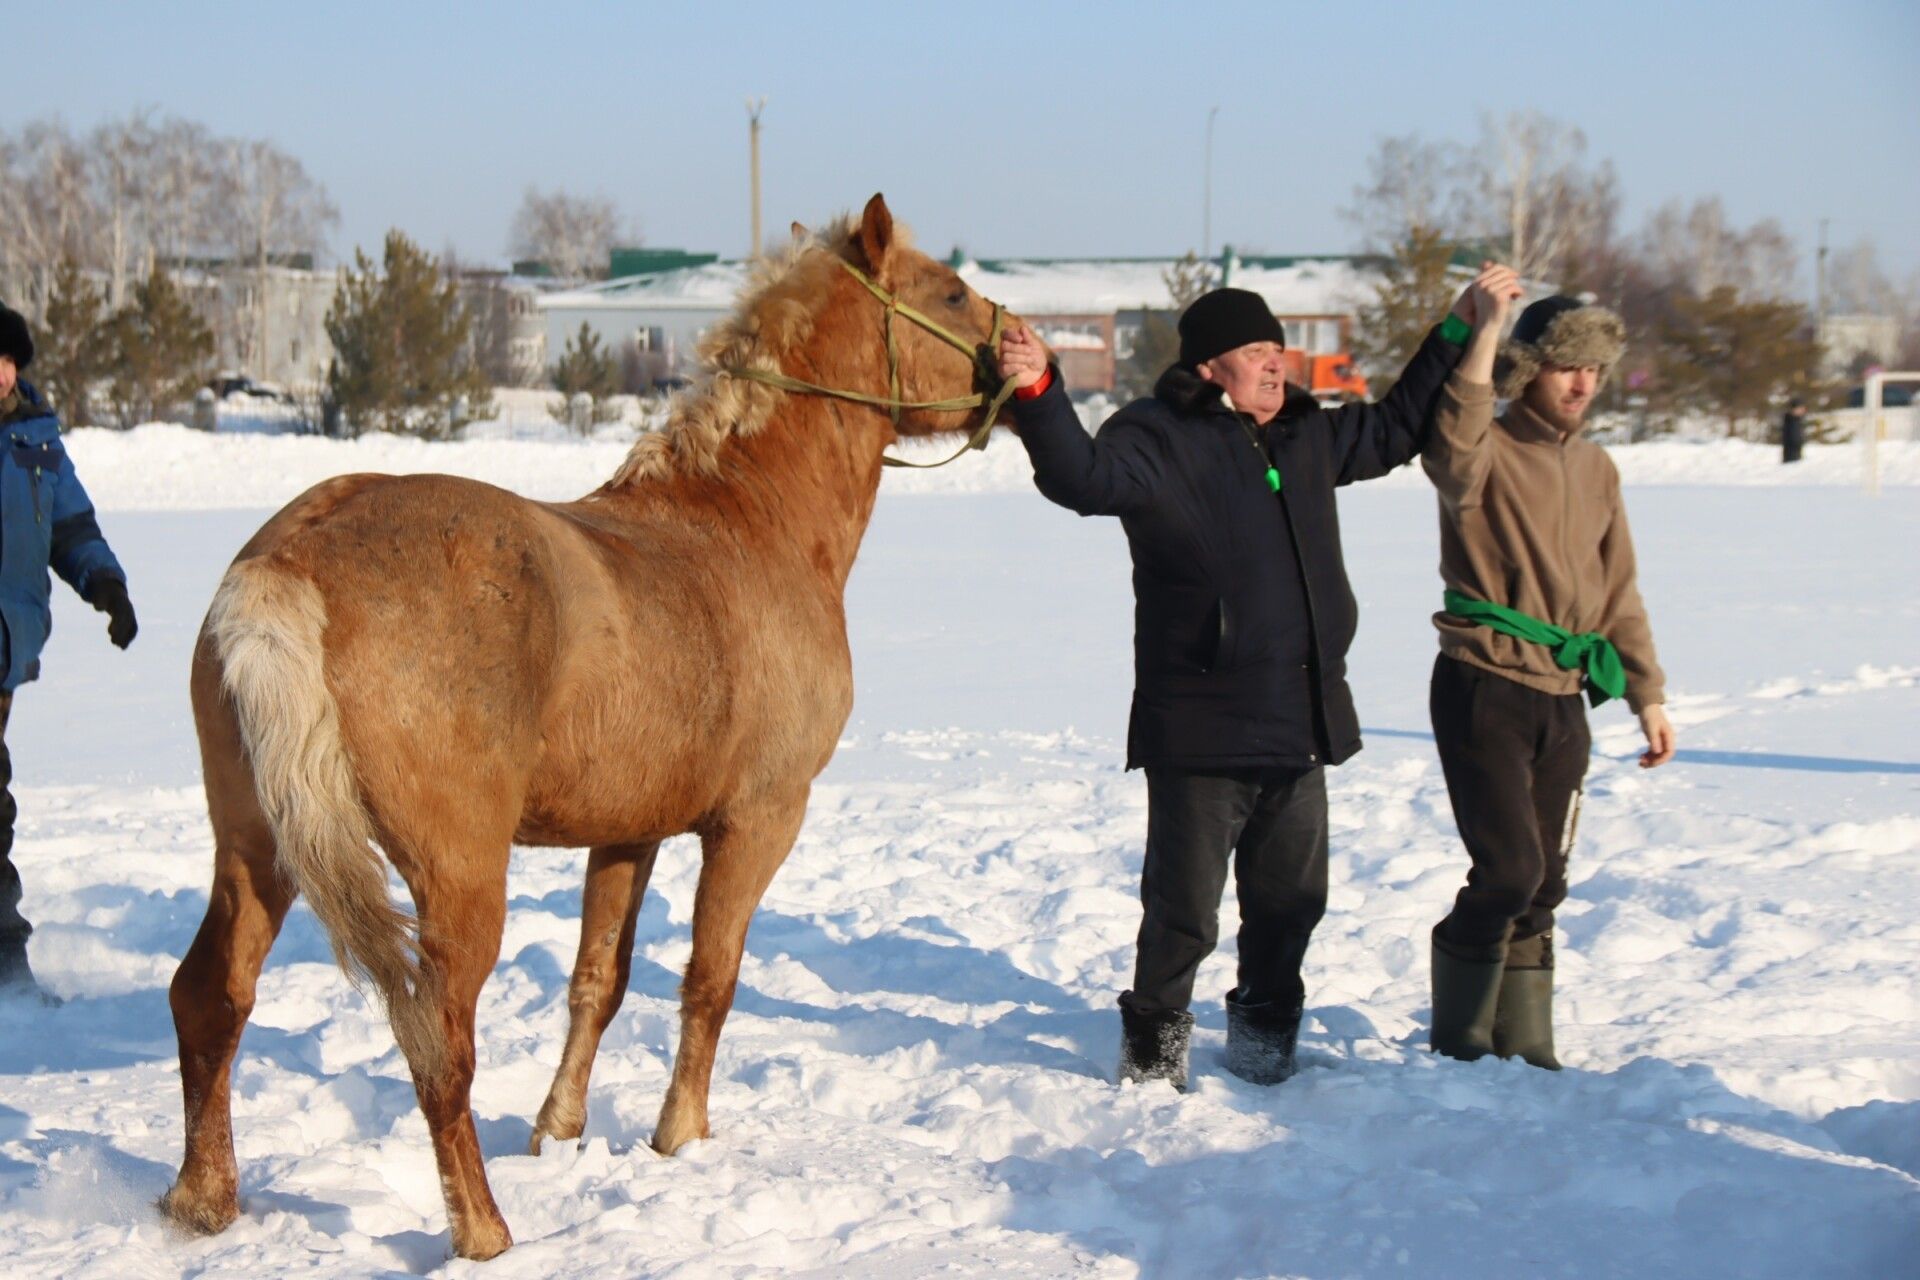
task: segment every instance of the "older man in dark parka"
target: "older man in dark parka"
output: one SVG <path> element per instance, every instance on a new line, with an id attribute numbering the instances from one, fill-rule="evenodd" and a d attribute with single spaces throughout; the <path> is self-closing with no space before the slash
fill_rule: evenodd
<path id="1" fill-rule="evenodd" d="M 1378 403 L 1327 409 L 1283 378 L 1284 330 L 1262 298 L 1242 289 L 1216 289 L 1194 302 L 1180 319 L 1181 357 L 1158 381 L 1153 395 L 1125 406 L 1090 439 L 1037 338 L 1016 328 L 1002 340 L 1001 367 L 1018 381 L 1014 417 L 1042 494 L 1077 513 L 1120 515 L 1134 561 L 1136 675 L 1127 756 L 1148 775 L 1149 811 L 1135 982 L 1122 997 L 1122 1080 L 1166 1079 L 1184 1090 L 1195 971 L 1217 942 L 1219 904 L 1231 858 L 1241 910 L 1237 986 L 1228 996 L 1228 1069 L 1259 1084 L 1291 1076 L 1304 998 L 1301 964 L 1328 890 L 1325 766 L 1347 760 L 1362 744 L 1344 665 L 1358 616 L 1341 555 L 1335 489 L 1385 474 L 1419 455 L 1432 406 L 1471 331 L 1460 308 L 1427 337 L 1392 390 Z"/>

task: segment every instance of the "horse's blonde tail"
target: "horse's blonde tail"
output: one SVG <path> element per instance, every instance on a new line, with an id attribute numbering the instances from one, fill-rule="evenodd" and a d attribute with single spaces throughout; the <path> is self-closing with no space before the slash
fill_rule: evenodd
<path id="1" fill-rule="evenodd" d="M 275 840 L 277 869 L 308 901 L 330 936 L 338 963 L 355 986 L 372 985 L 386 1005 L 397 1042 L 417 1075 L 436 1075 L 447 1051 L 432 968 L 422 963 L 416 920 L 389 899 L 384 858 L 374 843 L 374 829 L 343 741 L 339 708 L 324 679 L 322 641 L 326 620 L 325 603 L 313 582 L 257 559 L 234 564 L 217 590 L 207 623 L 254 777 L 257 795 Z"/>

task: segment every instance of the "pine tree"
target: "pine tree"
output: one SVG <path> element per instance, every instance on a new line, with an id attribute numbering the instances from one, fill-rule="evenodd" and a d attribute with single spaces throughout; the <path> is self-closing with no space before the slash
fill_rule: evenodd
<path id="1" fill-rule="evenodd" d="M 106 323 L 112 371 L 109 395 L 119 427 L 126 428 L 181 408 L 203 383 L 215 351 L 213 334 L 163 268 L 156 264 L 148 278 L 134 289 L 134 298 Z"/>
<path id="2" fill-rule="evenodd" d="M 1168 310 L 1149 310 L 1141 312 L 1141 323 L 1133 338 L 1131 352 L 1116 370 L 1116 390 L 1124 397 L 1136 397 L 1150 394 L 1159 376 L 1179 359 L 1179 346 L 1176 313 Z"/>
<path id="3" fill-rule="evenodd" d="M 483 410 L 491 390 L 468 352 L 468 321 L 458 302 L 456 284 L 443 278 L 436 260 L 396 229 L 387 235 L 381 271 L 357 249 L 354 267 L 343 275 L 325 324 L 336 355 L 328 373 L 328 394 L 351 434 L 372 428 L 431 439 L 445 439 Z"/>
<path id="4" fill-rule="evenodd" d="M 586 395 L 591 403 L 591 423 L 611 421 L 617 416 L 609 399 L 621 390 L 621 371 L 617 366 L 612 352 L 601 346 L 599 337 L 584 320 L 578 332 L 568 339 L 560 358 L 548 371 L 552 385 L 564 395 L 554 415 L 572 423 L 571 402 L 576 395 Z M 574 423 L 583 430 L 591 429 L 585 423 Z"/>
<path id="5" fill-rule="evenodd" d="M 599 337 L 584 320 L 578 332 L 567 340 L 560 358 L 550 369 L 550 379 L 554 387 L 569 397 L 583 392 L 598 402 L 619 392 L 619 373 L 611 352 L 602 346 Z"/>
<path id="6" fill-rule="evenodd" d="M 1797 303 L 1763 299 L 1744 300 L 1732 285 L 1720 285 L 1703 296 L 1689 293 L 1674 297 L 1670 317 L 1657 328 L 1655 364 L 1661 399 L 1675 407 L 1696 409 L 1723 417 L 1729 438 L 1738 434 L 1743 423 L 1769 423 L 1778 403 L 1793 394 L 1811 396 L 1817 389 L 1819 352 L 1805 307 Z"/>
<path id="7" fill-rule="evenodd" d="M 1390 388 L 1433 324 L 1446 312 L 1457 291 L 1449 273 L 1455 246 L 1437 230 L 1415 225 L 1384 261 L 1373 299 L 1359 308 L 1354 343 L 1356 354 L 1368 370 L 1376 396 Z"/>
<path id="8" fill-rule="evenodd" d="M 1179 358 L 1178 315 L 1201 296 L 1215 287 L 1216 278 L 1213 265 L 1189 250 L 1183 258 L 1169 265 L 1162 274 L 1173 309 L 1145 309 L 1129 355 L 1116 371 L 1116 389 L 1128 397 L 1149 395 L 1160 375 Z"/>
<path id="9" fill-rule="evenodd" d="M 65 426 L 94 426 L 94 390 L 112 369 L 112 335 L 108 328 L 104 297 L 87 278 L 72 257 L 63 260 L 54 277 L 38 339 L 32 379 L 49 398 Z"/>

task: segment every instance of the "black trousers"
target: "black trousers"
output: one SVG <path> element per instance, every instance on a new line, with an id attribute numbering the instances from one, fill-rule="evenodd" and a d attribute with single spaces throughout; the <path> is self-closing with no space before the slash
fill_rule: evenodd
<path id="1" fill-rule="evenodd" d="M 1436 662 L 1430 686 L 1431 720 L 1456 822 L 1471 859 L 1467 882 L 1440 928 L 1441 939 L 1462 949 L 1497 945 L 1511 925 L 1514 939 L 1532 937 L 1552 928 L 1554 909 L 1566 898 L 1570 807 L 1588 768 L 1591 741 L 1581 694 L 1550 695 L 1443 655 Z"/>
<path id="2" fill-rule="evenodd" d="M 17 808 L 11 793 L 11 761 L 4 737 L 13 697 L 11 692 L 0 693 L 0 943 L 24 941 L 31 931 L 31 927 L 18 908 L 23 893 L 21 879 L 11 857 Z"/>
<path id="3" fill-rule="evenodd" d="M 1139 1013 L 1187 1009 L 1198 968 L 1217 944 L 1219 906 L 1231 860 L 1240 907 L 1238 988 L 1243 1001 L 1298 1000 L 1304 991 L 1300 970 L 1310 935 L 1324 913 L 1327 893 L 1328 829 L 1324 770 L 1203 773 L 1149 767 L 1147 771 L 1149 803 L 1147 839 L 1141 890 L 1144 914 L 1138 940 L 1135 983 L 1121 1001 Z"/>

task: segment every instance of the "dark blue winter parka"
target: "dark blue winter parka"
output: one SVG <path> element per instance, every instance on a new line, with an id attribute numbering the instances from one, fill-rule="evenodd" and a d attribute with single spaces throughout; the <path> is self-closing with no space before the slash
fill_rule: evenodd
<path id="1" fill-rule="evenodd" d="M 1128 767 L 1167 767 L 1202 771 L 1253 768 L 1302 769 L 1343 762 L 1361 748 L 1359 725 L 1346 679 L 1346 656 L 1357 626 L 1357 607 L 1343 566 L 1335 488 L 1383 475 L 1419 456 L 1439 391 L 1463 350 L 1433 330 L 1394 386 L 1380 402 L 1323 409 L 1306 391 L 1290 387 L 1282 412 L 1262 429 L 1225 403 L 1218 387 L 1178 364 L 1161 376 L 1153 395 L 1126 405 L 1089 438 L 1058 379 L 1040 396 L 1015 403 L 1016 426 L 1044 496 L 1082 515 L 1120 515 L 1132 554 L 1135 597 L 1135 683 L 1127 748 Z M 1270 464 L 1283 482 L 1277 494 L 1266 476 Z"/>
<path id="2" fill-rule="evenodd" d="M 65 450 L 55 412 L 29 383 L 18 383 L 19 405 L 0 421 L 0 589 L 0 623 L 4 624 L 4 675 L 0 677 L 0 691 L 8 692 L 38 676 L 39 655 L 51 629 L 49 566 L 82 595 L 98 574 L 124 580 L 126 575 L 102 536 L 90 501 Z"/>

